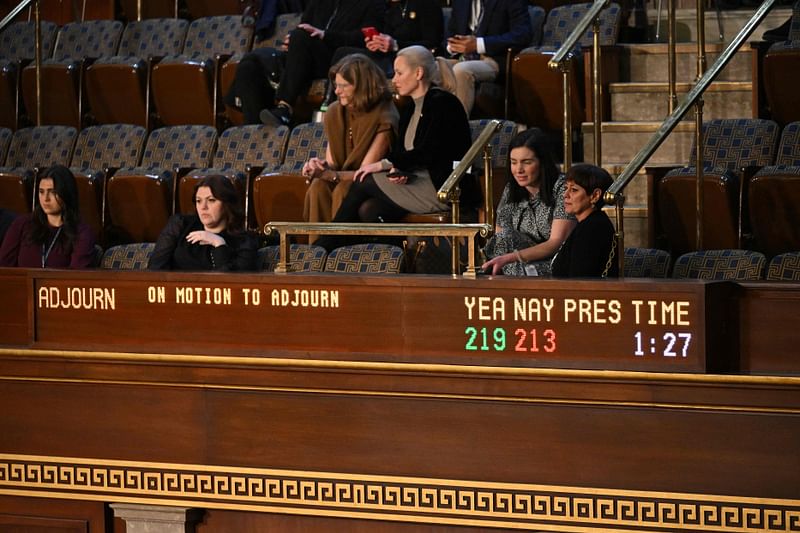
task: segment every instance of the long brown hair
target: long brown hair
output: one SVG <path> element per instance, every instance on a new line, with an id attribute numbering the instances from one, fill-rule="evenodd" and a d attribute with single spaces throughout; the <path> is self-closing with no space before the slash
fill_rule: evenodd
<path id="1" fill-rule="evenodd" d="M 380 103 L 391 100 L 391 93 L 389 81 L 383 71 L 369 58 L 365 54 L 355 53 L 346 56 L 330 68 L 329 73 L 330 83 L 335 83 L 335 78 L 337 74 L 354 86 L 354 91 L 352 101 L 348 106 L 355 112 L 363 112 L 371 110 Z"/>

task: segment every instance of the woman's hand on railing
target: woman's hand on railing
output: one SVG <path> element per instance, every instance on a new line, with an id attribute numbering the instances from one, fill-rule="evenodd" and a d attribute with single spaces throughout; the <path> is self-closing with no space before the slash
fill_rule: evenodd
<path id="1" fill-rule="evenodd" d="M 505 254 L 492 258 L 481 265 L 481 269 L 488 274 L 494 275 L 498 275 L 503 273 L 502 269 L 504 265 L 517 261 L 516 255 L 512 253 Z"/>

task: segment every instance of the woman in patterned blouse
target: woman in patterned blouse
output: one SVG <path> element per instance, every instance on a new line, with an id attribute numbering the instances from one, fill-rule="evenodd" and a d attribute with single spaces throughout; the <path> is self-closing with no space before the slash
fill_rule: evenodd
<path id="1" fill-rule="evenodd" d="M 550 274 L 550 260 L 576 224 L 574 217 L 565 213 L 564 198 L 565 183 L 556 166 L 552 153 L 542 132 L 534 128 L 520 133 L 511 140 L 509 146 L 509 173 L 507 183 L 497 210 L 495 234 L 489 241 L 484 250 L 488 261 L 481 265 L 484 271 L 492 275 L 500 274 L 521 276 Z"/>

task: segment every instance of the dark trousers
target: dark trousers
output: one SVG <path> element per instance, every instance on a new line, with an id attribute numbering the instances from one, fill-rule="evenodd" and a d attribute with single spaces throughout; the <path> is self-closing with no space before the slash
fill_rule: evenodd
<path id="1" fill-rule="evenodd" d="M 353 183 L 332 221 L 337 222 L 364 222 L 368 223 L 387 222 L 398 222 L 408 212 L 396 204 L 385 194 L 375 182 L 370 174 L 362 181 Z M 315 244 L 323 247 L 329 251 L 342 246 L 359 243 L 370 242 L 382 242 L 398 245 L 398 238 L 371 238 L 367 236 L 335 235 L 326 235 L 318 238 Z"/>
<path id="2" fill-rule="evenodd" d="M 297 97 L 306 92 L 314 79 L 327 78 L 333 52 L 323 41 L 316 37 L 312 38 L 309 33 L 301 29 L 295 29 L 290 32 L 289 48 L 286 58 L 286 65 L 281 77 L 280 83 L 276 93 L 276 100 L 286 102 L 294 106 Z"/>
<path id="3" fill-rule="evenodd" d="M 281 69 L 282 57 L 284 53 L 272 48 L 257 48 L 244 56 L 237 66 L 234 81 L 229 92 L 225 98 L 225 103 L 230 106 L 237 107 L 236 98 L 240 100 L 245 124 L 260 124 L 259 111 L 275 106 L 275 91 L 269 81 L 277 83 Z"/>

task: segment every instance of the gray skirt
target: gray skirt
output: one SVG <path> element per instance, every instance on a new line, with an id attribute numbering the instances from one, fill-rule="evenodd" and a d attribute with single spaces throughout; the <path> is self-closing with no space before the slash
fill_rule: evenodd
<path id="1" fill-rule="evenodd" d="M 448 211 L 450 206 L 439 201 L 437 197 L 437 192 L 426 169 L 412 171 L 417 176 L 408 180 L 406 184 L 400 184 L 392 183 L 387 176 L 387 172 L 372 173 L 374 180 L 381 190 L 396 204 L 410 213 L 419 214 Z"/>

